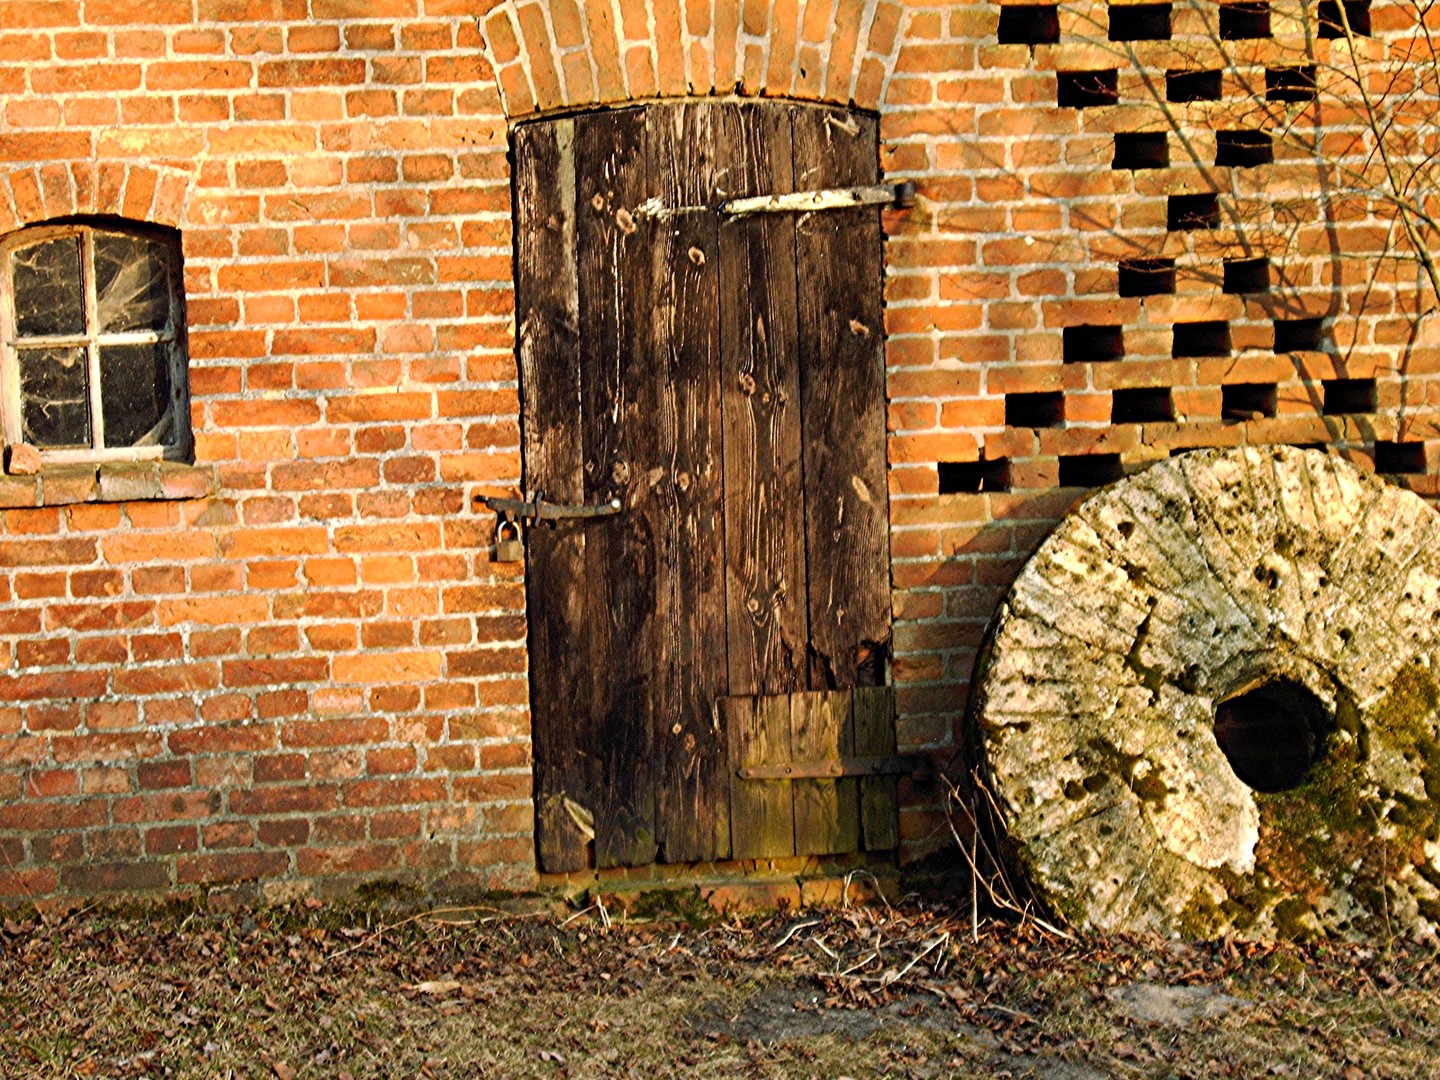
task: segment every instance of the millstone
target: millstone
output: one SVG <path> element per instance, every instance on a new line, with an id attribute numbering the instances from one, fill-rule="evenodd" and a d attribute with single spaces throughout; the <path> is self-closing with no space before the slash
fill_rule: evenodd
<path id="1" fill-rule="evenodd" d="M 1440 922 L 1440 519 L 1420 498 L 1324 453 L 1278 447 L 1198 451 L 1156 465 L 1091 496 L 1068 515 L 1027 563 L 998 614 L 979 676 L 974 712 L 986 771 L 1010 845 L 1040 897 L 1075 924 L 1105 930 L 1147 930 L 1183 936 L 1365 936 L 1385 927 L 1414 936 L 1432 936 Z"/>

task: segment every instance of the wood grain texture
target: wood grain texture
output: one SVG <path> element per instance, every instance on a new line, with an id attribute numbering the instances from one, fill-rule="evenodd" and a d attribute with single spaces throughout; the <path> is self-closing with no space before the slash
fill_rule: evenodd
<path id="1" fill-rule="evenodd" d="M 828 693 L 883 679 L 890 630 L 879 214 L 873 209 L 728 218 L 716 210 L 726 199 L 872 182 L 878 165 L 874 121 L 838 110 L 789 105 L 688 102 L 526 124 L 516 128 L 517 310 L 527 490 L 557 502 L 624 504 L 617 517 L 531 528 L 527 538 L 538 845 L 543 870 L 790 855 L 823 853 L 895 847 L 895 783 L 887 778 L 754 782 L 734 778 L 738 766 L 894 751 L 892 698 Z"/>
<path id="2" fill-rule="evenodd" d="M 799 360 L 804 457 L 806 567 L 808 584 L 809 688 L 821 689 L 883 682 L 890 635 L 889 525 L 885 449 L 886 414 L 882 293 L 882 240 L 879 210 L 873 206 L 804 214 L 796 225 Z M 814 108 L 794 110 L 794 154 L 797 189 L 807 190 L 873 183 L 878 179 L 876 120 L 836 109 Z"/>
<path id="3" fill-rule="evenodd" d="M 584 493 L 580 431 L 579 302 L 576 267 L 574 123 L 567 120 L 516 127 L 516 224 L 524 242 L 517 247 L 516 298 L 526 487 L 560 500 L 580 500 Z M 589 837 L 566 807 L 565 800 L 586 801 L 593 781 L 582 747 L 588 736 L 590 654 L 585 593 L 574 586 L 585 574 L 585 532 L 578 530 L 539 529 L 529 532 L 526 582 L 529 623 L 532 730 L 536 768 L 537 840 L 540 869 L 550 872 L 576 871 L 587 867 Z"/>
<path id="4" fill-rule="evenodd" d="M 720 226 L 722 376 L 723 380 L 726 568 L 729 688 L 732 694 L 779 694 L 804 687 L 806 675 L 806 607 L 796 310 L 794 221 L 786 214 L 723 220 Z M 730 197 L 790 191 L 793 180 L 789 109 L 746 105 L 724 110 L 722 144 L 728 152 L 725 177 Z"/>
<path id="5" fill-rule="evenodd" d="M 855 690 L 853 707 L 854 747 L 857 756 L 885 756 L 896 753 L 894 689 L 890 687 L 863 687 Z M 894 776 L 874 776 L 861 779 L 859 785 L 861 837 L 863 849 L 867 851 L 891 851 L 899 846 L 898 823 L 898 778 Z"/>
<path id="6" fill-rule="evenodd" d="M 655 856 L 654 736 L 655 667 L 650 661 L 659 645 L 654 547 L 657 511 L 649 496 L 647 462 L 656 455 L 651 417 L 660 397 L 647 348 L 652 305 L 653 222 L 633 214 L 647 195 L 645 110 L 634 109 L 576 119 L 579 292 L 581 313 L 582 435 L 586 503 L 622 500 L 621 514 L 586 525 L 586 574 L 572 585 L 587 592 L 591 695 L 589 723 L 593 735 L 579 748 L 592 762 L 596 782 L 589 793 L 595 824 L 594 863 L 600 867 L 647 864 Z"/>
<path id="7" fill-rule="evenodd" d="M 795 854 L 832 854 L 858 851 L 860 844 L 859 781 L 854 778 L 795 780 L 791 782 L 794 805 Z M 854 738 L 851 719 L 852 691 L 822 691 L 790 694 L 791 752 L 793 761 L 825 761 L 846 758 L 853 754 Z"/>
<path id="8" fill-rule="evenodd" d="M 795 850 L 794 799 L 790 780 L 741 781 L 736 779 L 731 787 L 731 832 L 733 857 L 737 859 L 776 858 L 793 854 Z M 731 760 L 736 767 L 791 761 L 790 700 L 788 694 L 768 697 L 728 697 L 720 700 L 720 710 L 728 734 Z"/>
<path id="9" fill-rule="evenodd" d="M 721 452 L 718 216 L 711 212 L 681 214 L 658 221 L 654 239 L 652 377 L 667 389 L 652 422 L 658 427 L 661 456 L 652 465 L 661 475 L 653 490 L 663 527 L 657 530 L 656 572 L 663 616 L 658 678 L 662 692 L 656 702 L 657 820 L 663 862 L 683 862 L 720 859 L 730 854 L 728 746 L 716 701 L 726 692 L 723 482 Z M 705 102 L 648 111 L 651 189 L 664 206 L 714 206 L 717 202 L 716 107 Z"/>

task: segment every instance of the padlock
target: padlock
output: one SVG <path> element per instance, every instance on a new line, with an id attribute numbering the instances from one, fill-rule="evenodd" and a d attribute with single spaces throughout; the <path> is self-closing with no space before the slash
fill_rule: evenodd
<path id="1" fill-rule="evenodd" d="M 497 524 L 495 538 L 495 552 L 493 562 L 522 562 L 524 558 L 524 548 L 519 526 L 515 521 L 502 518 Z M 511 534 L 507 539 L 507 531 Z"/>

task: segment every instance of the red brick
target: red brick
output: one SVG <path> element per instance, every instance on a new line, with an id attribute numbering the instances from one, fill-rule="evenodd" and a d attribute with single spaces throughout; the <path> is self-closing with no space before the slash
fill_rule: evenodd
<path id="1" fill-rule="evenodd" d="M 250 822 L 225 822 L 210 823 L 201 829 L 201 839 L 208 850 L 250 847 L 254 845 L 255 837 L 255 828 Z"/>
<path id="2" fill-rule="evenodd" d="M 197 754 L 240 754 L 273 749 L 277 744 L 277 731 L 268 724 L 207 725 L 170 732 L 166 739 L 167 746 L 172 754 L 187 756 Z"/>
<path id="3" fill-rule="evenodd" d="M 328 875 L 363 873 L 373 873 L 395 869 L 400 864 L 401 856 L 400 850 L 396 847 L 377 845 L 363 845 L 347 848 L 308 848 L 297 851 L 297 870 L 303 874 Z"/>
<path id="4" fill-rule="evenodd" d="M 224 685 L 230 688 L 287 684 L 295 682 L 314 682 L 326 679 L 329 674 L 329 662 L 323 658 L 296 657 L 282 660 L 233 660 L 223 662 L 222 667 Z"/>
<path id="5" fill-rule="evenodd" d="M 416 753 L 413 747 L 396 747 L 371 750 L 365 755 L 366 771 L 371 774 L 384 773 L 401 773 L 413 771 L 416 767 Z"/>
<path id="6" fill-rule="evenodd" d="M 292 786 L 269 786 L 246 791 L 237 791 L 230 794 L 230 808 L 235 813 L 243 815 L 264 815 L 308 813 L 332 809 L 338 806 L 338 796 L 335 786 L 296 785 Z"/>
<path id="7" fill-rule="evenodd" d="M 71 671 L 67 672 L 14 676 L 0 675 L 0 701 L 91 699 L 101 697 L 107 692 L 109 679 L 105 671 Z"/>
<path id="8" fill-rule="evenodd" d="M 344 804 L 353 807 L 389 806 L 443 801 L 447 796 L 443 781 L 436 779 L 417 779 L 406 780 L 365 780 L 348 785 L 344 790 Z"/>
<path id="9" fill-rule="evenodd" d="M 282 847 L 294 847 L 308 842 L 311 831 L 309 820 L 301 818 L 295 819 L 273 820 L 261 821 L 258 826 L 258 840 L 263 846 Z"/>
<path id="10" fill-rule="evenodd" d="M 139 785 L 142 789 L 159 789 L 188 787 L 194 782 L 190 762 L 185 760 L 169 760 L 171 761 L 143 762 L 137 766 L 137 777 Z"/>
<path id="11" fill-rule="evenodd" d="M 75 769 L 32 769 L 26 778 L 25 789 L 25 797 L 46 799 L 70 796 L 78 794 L 80 790 L 80 775 Z"/>
<path id="12" fill-rule="evenodd" d="M 164 863 L 159 862 L 87 863 L 63 867 L 60 872 L 60 884 L 66 889 L 78 894 L 159 889 L 169 884 L 169 869 Z"/>
<path id="13" fill-rule="evenodd" d="M 25 710 L 25 728 L 33 733 L 52 731 L 74 731 L 80 726 L 84 712 L 83 704 L 76 702 L 62 704 L 48 702 L 28 706 Z"/>
<path id="14" fill-rule="evenodd" d="M 185 856 L 179 860 L 177 866 L 177 880 L 181 883 L 227 883 L 283 875 L 289 868 L 289 858 L 284 853 L 250 852 L 229 852 L 220 854 Z"/>
<path id="15" fill-rule="evenodd" d="M 198 831 L 194 825 L 180 825 L 176 826 L 163 826 L 145 830 L 144 835 L 145 853 L 150 856 L 176 854 L 182 852 L 192 852 L 198 849 Z"/>

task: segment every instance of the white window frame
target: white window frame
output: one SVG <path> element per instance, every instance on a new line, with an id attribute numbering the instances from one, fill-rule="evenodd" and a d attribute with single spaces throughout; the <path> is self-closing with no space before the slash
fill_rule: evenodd
<path id="1" fill-rule="evenodd" d="M 192 451 L 189 409 L 188 364 L 182 258 L 178 232 L 129 220 L 82 221 L 34 226 L 19 230 L 0 240 L 0 421 L 7 446 L 24 442 L 18 346 L 85 348 L 88 362 L 89 412 L 91 445 L 87 447 L 37 447 L 44 462 L 57 464 L 165 459 L 189 461 Z M 114 234 L 162 241 L 168 249 L 167 267 L 169 310 L 166 325 L 158 330 L 100 333 L 94 265 L 94 246 L 96 234 Z M 16 249 L 63 236 L 76 236 L 81 242 L 81 280 L 74 285 L 84 290 L 86 333 L 16 338 L 12 256 Z M 160 344 L 168 345 L 170 402 L 159 423 L 135 446 L 105 447 L 100 358 L 101 345 Z"/>

